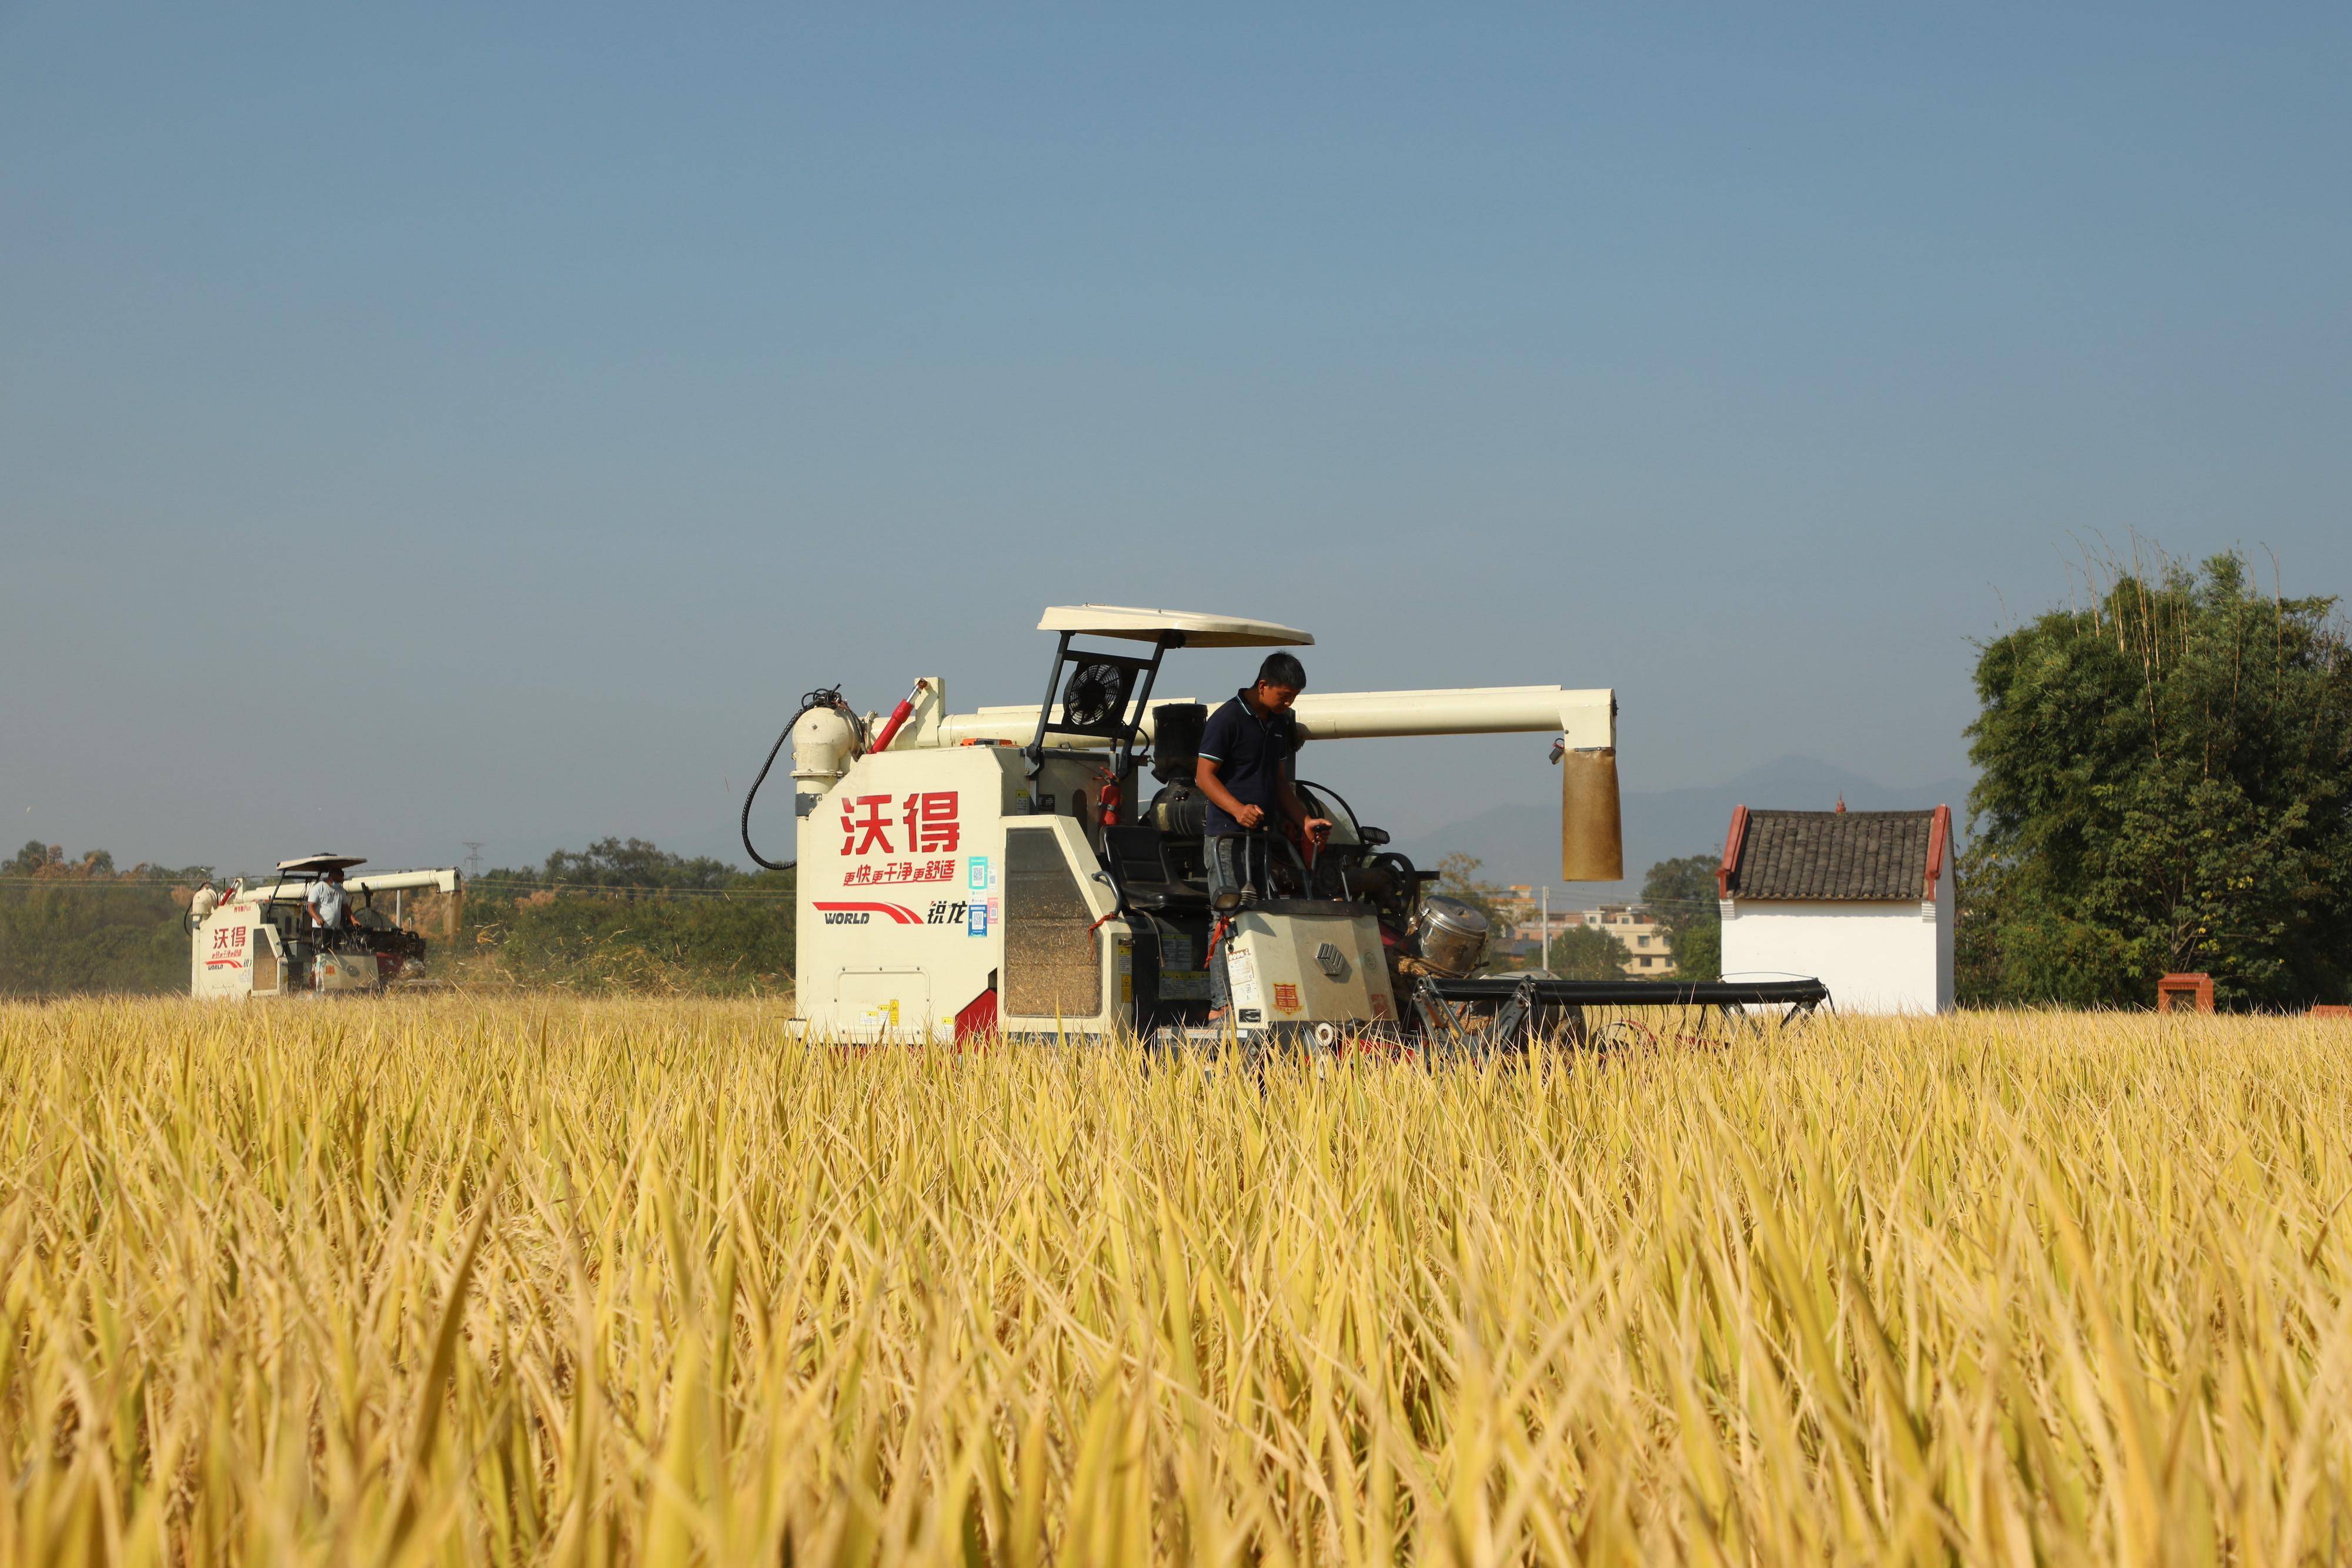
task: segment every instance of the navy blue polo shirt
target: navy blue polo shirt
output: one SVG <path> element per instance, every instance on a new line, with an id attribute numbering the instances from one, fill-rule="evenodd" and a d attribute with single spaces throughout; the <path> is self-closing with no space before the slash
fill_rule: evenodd
<path id="1" fill-rule="evenodd" d="M 1288 762 L 1298 747 L 1293 713 L 1284 708 L 1261 720 L 1248 703 L 1245 693 L 1239 693 L 1211 714 L 1203 729 L 1199 756 L 1218 764 L 1217 778 L 1239 802 L 1259 805 L 1267 813 L 1269 829 L 1281 815 L 1280 792 Z M 1209 837 L 1247 831 L 1212 800 L 1206 803 L 1205 832 Z"/>

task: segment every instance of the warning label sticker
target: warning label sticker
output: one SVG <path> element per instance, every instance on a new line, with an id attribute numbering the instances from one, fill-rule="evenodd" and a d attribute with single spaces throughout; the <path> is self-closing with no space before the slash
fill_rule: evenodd
<path id="1" fill-rule="evenodd" d="M 1246 951 L 1236 948 L 1228 951 L 1227 970 L 1231 996 L 1234 1005 L 1238 1009 L 1262 1013 L 1265 1008 L 1258 972 L 1253 956 Z"/>

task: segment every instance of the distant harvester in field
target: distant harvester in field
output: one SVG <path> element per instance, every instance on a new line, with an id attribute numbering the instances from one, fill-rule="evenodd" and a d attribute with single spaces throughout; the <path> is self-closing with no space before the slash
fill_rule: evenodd
<path id="1" fill-rule="evenodd" d="M 1722 970 L 1727 981 L 1780 974 L 1818 976 L 1843 1012 L 1937 1012 L 1954 1006 L 1954 887 L 1950 810 L 1856 812 L 1753 810 L 1742 804 L 1732 815 L 1717 879 L 1722 917 Z"/>

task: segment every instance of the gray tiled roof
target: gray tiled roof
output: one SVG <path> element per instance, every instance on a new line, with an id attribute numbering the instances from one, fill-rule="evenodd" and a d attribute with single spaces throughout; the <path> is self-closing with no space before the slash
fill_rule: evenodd
<path id="1" fill-rule="evenodd" d="M 1926 896 L 1926 875 L 1934 811 L 1806 811 L 1750 810 L 1728 890 L 1734 896 L 1762 899 L 1918 900 Z"/>

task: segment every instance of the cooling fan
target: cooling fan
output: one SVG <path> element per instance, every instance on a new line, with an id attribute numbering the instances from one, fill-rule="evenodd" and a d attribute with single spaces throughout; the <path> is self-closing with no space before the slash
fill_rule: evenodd
<path id="1" fill-rule="evenodd" d="M 1122 666 L 1108 662 L 1082 664 L 1071 675 L 1063 691 L 1064 723 L 1075 728 L 1094 730 L 1115 721 L 1123 713 L 1129 675 Z"/>

